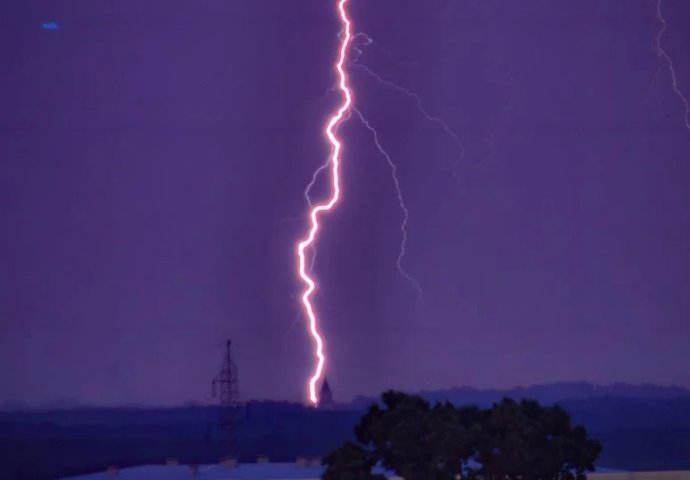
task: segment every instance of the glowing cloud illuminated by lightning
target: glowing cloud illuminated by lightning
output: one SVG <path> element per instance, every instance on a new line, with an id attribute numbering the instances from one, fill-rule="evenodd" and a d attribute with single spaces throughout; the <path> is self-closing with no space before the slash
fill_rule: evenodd
<path id="1" fill-rule="evenodd" d="M 335 67 L 338 77 L 338 88 L 343 96 L 343 102 L 328 120 L 325 131 L 326 136 L 332 148 L 330 157 L 327 166 L 330 166 L 331 180 L 331 194 L 329 199 L 323 203 L 311 204 L 309 213 L 310 227 L 306 236 L 297 244 L 298 268 L 298 275 L 306 287 L 301 296 L 302 305 L 309 324 L 309 331 L 315 345 L 316 366 L 308 382 L 308 391 L 309 399 L 314 405 L 318 405 L 318 397 L 316 391 L 316 386 L 324 371 L 326 360 L 324 348 L 324 342 L 319 330 L 319 324 L 311 298 L 316 288 L 316 282 L 310 275 L 307 266 L 306 252 L 314 246 L 319 227 L 319 218 L 321 213 L 331 211 L 340 199 L 341 192 L 339 172 L 341 156 L 341 143 L 334 132 L 336 128 L 348 115 L 352 100 L 344 67 L 351 38 L 351 23 L 345 8 L 348 0 L 338 0 L 338 12 L 343 30 L 340 42 L 338 58 Z M 312 180 L 312 184 L 317 175 L 322 167 L 315 174 Z M 308 198 L 308 189 L 305 194 Z"/>

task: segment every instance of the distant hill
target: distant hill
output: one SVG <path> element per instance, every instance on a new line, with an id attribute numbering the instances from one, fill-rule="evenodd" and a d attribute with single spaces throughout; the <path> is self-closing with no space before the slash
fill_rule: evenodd
<path id="1" fill-rule="evenodd" d="M 448 401 L 460 405 L 473 404 L 485 406 L 497 401 L 504 397 L 535 399 L 542 403 L 550 404 L 567 400 L 601 398 L 608 397 L 645 399 L 669 399 L 690 397 L 690 390 L 679 386 L 663 386 L 651 384 L 636 385 L 621 383 L 617 383 L 609 385 L 597 385 L 585 382 L 564 382 L 520 387 L 509 389 L 478 389 L 470 387 L 464 387 L 418 392 L 418 394 L 431 401 Z M 350 405 L 355 408 L 361 408 L 371 403 L 374 399 L 366 397 L 357 397 Z"/>
<path id="2" fill-rule="evenodd" d="M 611 397 L 619 398 L 656 399 L 690 398 L 690 389 L 672 385 L 668 386 L 652 384 L 636 384 L 616 383 L 608 385 L 597 385 L 586 382 L 561 382 L 555 383 L 516 387 L 509 389 L 481 389 L 470 387 L 461 387 L 413 392 L 431 401 L 448 401 L 460 405 L 475 404 L 481 406 L 487 406 L 505 397 L 534 399 L 547 404 L 569 400 Z M 99 408 L 116 409 L 156 409 L 157 407 L 149 405 L 127 405 L 103 407 L 83 404 L 73 399 L 58 399 L 37 404 L 18 400 L 7 400 L 0 403 L 0 411 L 65 410 Z M 337 405 L 342 409 L 363 409 L 378 399 L 359 395 L 350 402 L 341 403 Z M 187 403 L 179 408 L 194 407 L 203 407 L 203 404 Z M 286 403 L 269 401 L 266 403 Z M 175 407 L 159 407 L 163 408 L 177 408 Z"/>

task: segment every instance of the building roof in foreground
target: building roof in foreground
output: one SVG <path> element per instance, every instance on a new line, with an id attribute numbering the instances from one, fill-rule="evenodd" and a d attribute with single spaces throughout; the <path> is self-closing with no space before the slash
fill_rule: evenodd
<path id="1" fill-rule="evenodd" d="M 68 478 L 72 480 L 187 480 L 195 478 L 202 480 L 263 480 L 314 479 L 319 478 L 323 470 L 322 466 L 300 466 L 295 463 L 267 463 L 263 464 L 240 464 L 234 467 L 229 467 L 221 464 L 211 465 L 200 465 L 196 474 L 192 476 L 189 465 L 148 465 L 120 469 L 115 476 L 107 471 Z"/>
<path id="2" fill-rule="evenodd" d="M 312 480 L 319 479 L 323 471 L 323 467 L 316 465 L 301 465 L 294 463 L 253 463 L 241 464 L 231 467 L 222 464 L 206 465 L 199 465 L 193 474 L 189 465 L 148 465 L 119 469 L 116 475 L 112 472 L 105 471 L 73 477 L 69 477 L 69 480 L 186 480 L 194 479 L 203 480 Z M 681 473 L 681 477 L 664 475 L 647 477 L 643 475 L 638 478 L 625 480 L 674 480 L 679 479 L 690 480 L 690 472 L 672 472 Z M 613 469 L 599 468 L 596 474 L 589 474 L 588 478 L 599 480 L 606 476 L 612 480 L 616 477 L 615 473 L 624 473 Z"/>

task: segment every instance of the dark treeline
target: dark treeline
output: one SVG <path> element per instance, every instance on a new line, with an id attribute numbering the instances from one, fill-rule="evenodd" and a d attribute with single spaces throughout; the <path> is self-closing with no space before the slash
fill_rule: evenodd
<path id="1" fill-rule="evenodd" d="M 34 411 L 0 412 L 0 479 L 51 479 L 103 470 L 108 465 L 127 466 L 162 463 L 168 458 L 176 458 L 181 463 L 214 463 L 227 454 L 224 431 L 219 425 L 221 410 L 215 407 L 153 408 L 83 408 L 54 411 Z M 258 455 L 268 455 L 272 461 L 294 461 L 297 456 L 321 456 L 333 449 L 350 436 L 354 425 L 362 412 L 354 410 L 319 411 L 297 404 L 274 402 L 251 402 L 236 411 L 235 454 L 242 461 L 253 462 Z"/>
<path id="2" fill-rule="evenodd" d="M 158 408 L 82 408 L 69 410 L 0 412 L 0 479 L 49 479 L 101 470 L 111 463 L 123 466 L 164 462 L 167 457 L 174 457 L 185 463 L 215 463 L 224 453 L 217 422 L 221 411 L 214 407 Z M 690 398 L 663 399 L 595 398 L 559 402 L 576 423 L 583 423 L 591 435 L 602 441 L 603 449 L 598 461 L 599 466 L 628 470 L 655 470 L 690 469 Z M 252 402 L 237 411 L 237 453 L 241 461 L 253 461 L 257 455 L 269 455 L 272 461 L 293 461 L 297 455 L 322 456 L 353 437 L 353 428 L 365 409 L 320 411 L 295 404 L 275 402 Z"/>

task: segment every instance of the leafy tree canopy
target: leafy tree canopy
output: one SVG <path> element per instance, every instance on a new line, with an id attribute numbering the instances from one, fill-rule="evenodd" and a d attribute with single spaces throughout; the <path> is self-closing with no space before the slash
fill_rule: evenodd
<path id="1" fill-rule="evenodd" d="M 465 478 L 532 480 L 584 480 L 586 471 L 592 471 L 601 447 L 598 441 L 589 439 L 583 426 L 571 426 L 569 414 L 559 407 L 543 407 L 534 401 L 505 399 L 485 410 L 474 407 L 458 407 L 446 402 L 432 405 L 420 397 L 390 391 L 383 394 L 381 404 L 372 405 L 354 429 L 358 443 L 348 442 L 325 458 L 324 480 L 372 480 L 383 477 L 372 473 L 373 467 L 378 465 L 408 480 L 444 480 L 456 479 L 458 475 Z"/>

